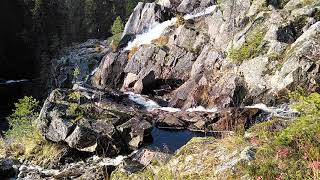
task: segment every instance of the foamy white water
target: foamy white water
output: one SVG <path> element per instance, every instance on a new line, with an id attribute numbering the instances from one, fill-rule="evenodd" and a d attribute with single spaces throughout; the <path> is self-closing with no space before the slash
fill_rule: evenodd
<path id="1" fill-rule="evenodd" d="M 188 14 L 184 16 L 184 18 L 185 20 L 192 19 L 203 16 L 213 13 L 215 10 L 216 12 L 217 7 L 218 6 L 215 5 L 211 6 L 205 9 L 205 10 L 195 14 Z"/>
<path id="2" fill-rule="evenodd" d="M 148 31 L 147 32 L 136 36 L 136 37 L 133 41 L 129 42 L 125 50 L 130 50 L 134 47 L 139 47 L 140 45 L 147 44 L 151 44 L 152 40 L 159 38 L 161 36 L 165 29 L 169 27 L 174 25 L 177 20 L 177 18 L 172 18 L 172 19 L 161 23 L 156 25 Z"/>
<path id="3" fill-rule="evenodd" d="M 24 82 L 30 81 L 26 79 L 22 79 L 20 80 L 7 80 L 3 82 L 0 82 L 0 84 L 10 84 Z"/>
<path id="4" fill-rule="evenodd" d="M 162 108 L 157 108 L 163 111 L 172 112 L 179 112 L 182 110 L 180 108 L 166 107 L 160 107 Z"/>
<path id="5" fill-rule="evenodd" d="M 129 98 L 129 99 L 138 104 L 141 105 L 146 108 L 147 111 L 160 110 L 175 113 L 173 112 L 178 112 L 183 111 L 179 108 L 169 107 L 161 107 L 158 103 L 139 94 L 136 94 L 132 92 L 125 92 L 125 94 L 128 94 Z M 190 112 L 216 112 L 217 110 L 216 108 L 208 109 L 207 109 L 202 106 L 197 106 L 199 107 L 190 108 L 185 111 Z"/>
<path id="6" fill-rule="evenodd" d="M 217 112 L 217 109 L 215 108 L 208 109 L 203 107 L 204 106 L 197 106 L 199 107 L 190 108 L 185 111 L 192 112 L 213 112 L 211 113 L 216 112 Z"/>
<path id="7" fill-rule="evenodd" d="M 142 34 L 136 36 L 136 37 L 133 41 L 129 42 L 127 46 L 124 50 L 130 50 L 134 47 L 139 47 L 140 45 L 147 44 L 151 44 L 151 42 L 155 39 L 156 39 L 160 38 L 163 33 L 168 27 L 172 26 L 176 23 L 177 19 L 176 17 L 175 17 L 170 20 L 166 21 L 165 21 L 156 25 L 146 32 Z M 186 20 L 195 18 L 210 14 L 211 13 L 213 13 L 216 9 L 217 8 L 216 5 L 206 8 L 205 10 L 195 14 L 189 14 L 184 16 L 185 21 Z"/>
<path id="8" fill-rule="evenodd" d="M 293 110 L 288 107 L 288 105 L 284 105 L 277 107 L 268 107 L 267 105 L 260 103 L 261 104 L 257 104 L 250 106 L 246 106 L 246 108 L 255 108 L 260 109 L 268 113 L 270 113 L 271 116 L 285 118 L 293 118 L 298 116 L 299 114 L 299 112 Z"/>
<path id="9" fill-rule="evenodd" d="M 127 92 L 124 94 L 128 94 L 129 99 L 132 101 L 133 101 L 138 104 L 144 106 L 147 110 L 158 109 L 156 108 L 161 108 L 161 106 L 157 103 L 154 101 L 146 98 L 141 95 L 133 93 L 134 92 Z"/>

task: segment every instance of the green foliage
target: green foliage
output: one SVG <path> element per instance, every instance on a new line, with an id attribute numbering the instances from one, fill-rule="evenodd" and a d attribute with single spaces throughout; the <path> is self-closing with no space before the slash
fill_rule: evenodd
<path id="1" fill-rule="evenodd" d="M 113 24 L 111 29 L 112 31 L 113 36 L 112 39 L 112 43 L 113 49 L 116 49 L 118 46 L 121 39 L 121 35 L 124 29 L 124 24 L 120 16 L 118 16 L 115 20 Z"/>
<path id="2" fill-rule="evenodd" d="M 38 117 L 39 103 L 37 100 L 32 97 L 24 97 L 23 99 L 19 99 L 18 103 L 15 103 L 15 109 L 8 119 L 10 125 L 10 129 L 5 133 L 5 139 L 1 139 L 0 148 L 0 153 L 3 155 L 26 159 L 37 165 L 48 166 L 55 164 L 58 162 L 63 153 L 62 148 L 57 145 L 47 141 L 42 137 L 41 133 L 35 123 L 35 119 Z"/>
<path id="3" fill-rule="evenodd" d="M 77 117 L 75 118 L 77 119 L 81 118 L 84 114 L 85 111 L 83 107 L 80 105 L 76 103 L 71 103 L 68 108 L 66 112 L 71 116 Z"/>
<path id="4" fill-rule="evenodd" d="M 236 49 L 232 48 L 229 52 L 229 56 L 234 62 L 241 63 L 245 60 L 254 58 L 255 57 L 259 55 L 260 52 L 261 54 L 262 49 L 261 45 L 263 41 L 264 35 L 265 37 L 266 31 L 260 27 L 249 34 L 247 40 L 246 38 L 246 42 L 243 43 L 239 49 Z"/>
<path id="5" fill-rule="evenodd" d="M 81 68 L 77 67 L 74 69 L 73 75 L 75 78 L 79 78 L 78 77 L 80 74 L 80 69 Z"/>
<path id="6" fill-rule="evenodd" d="M 16 108 L 13 113 L 7 118 L 10 126 L 10 129 L 5 133 L 6 137 L 15 138 L 27 136 L 32 136 L 32 132 L 33 133 L 35 128 L 34 121 L 37 118 L 38 114 L 37 110 L 39 109 L 39 102 L 35 99 L 32 97 L 27 97 L 27 96 L 22 99 L 19 99 L 19 103 L 15 103 L 15 108 Z"/>
<path id="7" fill-rule="evenodd" d="M 292 107 L 302 113 L 300 114 L 302 115 L 292 122 L 288 122 L 284 120 L 274 120 L 259 124 L 250 129 L 249 131 L 255 134 L 257 149 L 256 159 L 251 164 L 245 168 L 251 176 L 256 178 L 271 179 L 281 178 L 284 179 L 316 179 L 320 177 L 319 159 L 320 155 L 320 95 L 317 93 L 313 93 L 308 96 L 301 96 L 302 92 L 297 92 L 290 94 L 294 102 Z"/>
<path id="8" fill-rule="evenodd" d="M 116 18 L 112 26 L 112 33 L 113 35 L 117 35 L 122 33 L 124 29 L 124 25 L 122 20 L 120 16 L 116 17 Z"/>
<path id="9" fill-rule="evenodd" d="M 69 100 L 70 100 L 74 101 L 79 102 L 79 101 L 81 97 L 81 93 L 79 91 L 75 91 L 71 93 L 68 95 Z"/>
<path id="10" fill-rule="evenodd" d="M 303 95 L 300 89 L 300 92 L 295 92 L 290 95 L 292 99 L 296 100 L 295 101 L 292 105 L 292 108 L 302 113 L 306 116 L 313 116 L 319 114 L 320 110 L 320 94 L 316 93 L 312 93 L 308 96 L 303 96 L 304 94 Z M 300 93 L 300 97 L 299 95 Z"/>

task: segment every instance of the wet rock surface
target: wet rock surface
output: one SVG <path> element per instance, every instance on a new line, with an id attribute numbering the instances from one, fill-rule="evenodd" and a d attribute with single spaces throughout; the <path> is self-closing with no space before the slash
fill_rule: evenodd
<path id="1" fill-rule="evenodd" d="M 63 49 L 59 54 L 57 58 L 52 60 L 53 64 L 52 65 L 53 72 L 49 75 L 51 76 L 47 86 L 52 90 L 56 88 L 72 88 L 73 83 L 80 81 L 86 81 L 92 74 L 98 66 L 100 62 L 104 56 L 107 52 L 111 51 L 106 42 L 100 40 L 94 39 L 90 39 L 85 42 L 69 47 Z"/>
<path id="2" fill-rule="evenodd" d="M 154 116 L 155 124 L 158 127 L 165 128 L 188 129 L 196 131 L 210 132 L 211 131 L 234 131 L 238 128 L 242 128 L 246 129 L 257 122 L 266 120 L 268 117 L 268 113 L 256 108 L 227 108 L 220 111 L 214 112 L 192 112 L 184 111 L 172 113 L 171 112 L 157 111 L 151 112 Z"/>

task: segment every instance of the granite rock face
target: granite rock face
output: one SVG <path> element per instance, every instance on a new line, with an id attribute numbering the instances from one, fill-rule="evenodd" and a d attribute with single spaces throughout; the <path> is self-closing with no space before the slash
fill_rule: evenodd
<path id="1" fill-rule="evenodd" d="M 286 102 L 285 97 L 288 92 L 294 90 L 298 87 L 313 92 L 319 92 L 319 36 L 319 7 L 318 3 L 312 3 L 308 6 L 299 6 L 293 0 L 288 2 L 285 6 L 281 7 L 271 2 L 268 6 L 261 1 L 254 1 L 251 5 L 250 1 L 245 0 L 233 1 L 229 0 L 221 2 L 218 6 L 211 6 L 212 2 L 180 1 L 160 1 L 159 4 L 178 10 L 182 8 L 191 16 L 201 12 L 201 8 L 210 7 L 206 11 L 213 10 L 209 14 L 186 19 L 178 24 L 168 26 L 162 33 L 160 38 L 152 40 L 151 44 L 142 45 L 130 51 L 121 51 L 120 54 L 129 54 L 131 55 L 123 59 L 124 55 L 101 64 L 99 70 L 94 76 L 104 80 L 104 83 L 98 83 L 100 88 L 115 87 L 113 81 L 117 81 L 117 88 L 123 91 L 131 91 L 138 93 L 156 95 L 161 94 L 161 98 L 169 102 L 170 106 L 185 109 L 201 105 L 210 108 L 238 107 L 260 103 L 264 103 L 271 106 Z M 107 73 L 111 69 L 118 69 L 118 77 L 114 77 L 114 73 Z"/>
<path id="2" fill-rule="evenodd" d="M 85 90 L 71 90 L 55 89 L 45 102 L 37 121 L 41 131 L 46 139 L 55 142 L 66 142 L 70 148 L 74 148 L 80 151 L 102 153 L 106 156 L 114 156 L 124 152 L 137 149 L 142 145 L 144 138 L 150 135 L 152 127 L 147 116 L 122 104 L 118 104 L 116 98 L 125 98 L 125 96 L 121 97 L 121 94 L 115 94 L 111 95 L 106 92 L 96 92 Z"/>
<path id="3" fill-rule="evenodd" d="M 61 88 L 72 88 L 73 83 L 81 81 L 85 81 L 90 78 L 90 77 L 96 70 L 105 54 L 111 50 L 106 43 L 106 42 L 94 39 L 91 39 L 86 42 L 65 48 L 61 51 L 57 58 L 52 60 L 53 64 L 52 65 L 52 71 L 50 74 L 50 80 L 47 84 L 50 89 Z"/>

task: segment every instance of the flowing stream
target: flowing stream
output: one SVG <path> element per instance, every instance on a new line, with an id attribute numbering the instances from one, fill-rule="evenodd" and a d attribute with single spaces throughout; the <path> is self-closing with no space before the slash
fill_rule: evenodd
<path id="1" fill-rule="evenodd" d="M 140 105 L 148 111 L 158 110 L 157 109 L 165 111 L 174 113 L 175 112 L 183 111 L 183 110 L 179 108 L 169 107 L 163 107 L 161 106 L 156 102 L 150 99 L 146 96 L 145 96 L 131 92 L 126 92 L 126 94 L 128 94 L 130 100 L 134 101 L 135 103 Z M 288 104 L 283 104 L 276 107 L 268 107 L 267 105 L 263 104 L 256 104 L 251 106 L 247 106 L 244 108 L 256 108 L 265 111 L 267 114 L 268 112 L 270 116 L 276 117 L 287 118 L 293 118 L 297 116 L 298 116 L 298 112 L 295 111 L 289 108 Z M 218 111 L 218 109 L 217 108 L 213 108 L 209 109 L 202 106 L 197 106 L 199 107 L 193 107 L 185 110 L 185 111 L 190 112 L 208 112 L 213 113 Z"/>
<path id="2" fill-rule="evenodd" d="M 170 20 L 159 23 L 150 28 L 147 32 L 144 33 L 136 36 L 136 37 L 133 41 L 129 42 L 127 46 L 124 50 L 130 50 L 134 47 L 139 47 L 140 45 L 147 44 L 151 44 L 152 41 L 160 37 L 167 28 L 174 25 L 177 21 L 177 18 L 175 17 L 171 19 Z M 213 5 L 200 12 L 193 14 L 188 14 L 184 16 L 184 19 L 187 20 L 192 19 L 203 16 L 208 15 L 214 12 L 217 8 L 217 6 L 215 5 Z"/>

